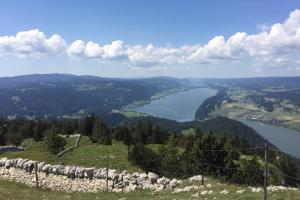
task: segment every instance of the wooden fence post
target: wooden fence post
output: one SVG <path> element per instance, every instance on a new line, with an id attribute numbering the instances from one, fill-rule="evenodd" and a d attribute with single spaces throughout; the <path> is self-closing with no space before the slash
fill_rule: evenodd
<path id="1" fill-rule="evenodd" d="M 106 156 L 106 189 L 108 192 L 108 156 Z"/>
<path id="2" fill-rule="evenodd" d="M 265 161 L 264 166 L 264 200 L 267 200 L 268 198 L 267 194 L 268 180 L 268 146 L 267 142 L 265 142 L 264 157 L 264 163 Z"/>

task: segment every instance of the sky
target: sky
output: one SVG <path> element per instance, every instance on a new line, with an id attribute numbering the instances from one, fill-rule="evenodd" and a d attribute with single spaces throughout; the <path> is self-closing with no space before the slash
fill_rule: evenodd
<path id="1" fill-rule="evenodd" d="M 300 0 L 294 0 L 242 0 L 184 0 L 65 0 L 28 0 L 24 1 L 14 0 L 2 0 L 0 6 L 0 77 L 21 75 L 26 74 L 65 73 L 79 75 L 93 75 L 107 77 L 138 77 L 161 76 L 188 77 L 220 77 L 224 78 L 237 77 L 272 76 L 300 76 Z"/>

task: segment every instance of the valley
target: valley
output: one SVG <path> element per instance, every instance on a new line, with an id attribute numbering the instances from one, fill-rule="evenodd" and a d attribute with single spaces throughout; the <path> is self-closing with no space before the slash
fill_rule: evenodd
<path id="1" fill-rule="evenodd" d="M 286 180 L 286 185 L 297 186 L 297 182 L 276 172 L 281 171 L 294 176 L 298 176 L 300 153 L 298 146 L 300 134 L 296 131 L 281 127 L 283 122 L 278 119 L 283 116 L 289 116 L 289 123 L 294 120 L 297 128 L 297 123 L 299 108 L 294 100 L 295 96 L 284 98 L 284 94 L 277 98 L 273 93 L 289 92 L 292 87 L 289 78 L 284 79 L 290 84 L 279 87 L 273 79 L 268 81 L 276 84 L 271 86 L 261 85 L 256 79 L 251 86 L 243 85 L 250 80 L 200 80 L 178 79 L 165 77 L 142 79 L 105 79 L 97 77 L 80 77 L 65 75 L 35 75 L 26 77 L 17 77 L 5 82 L 7 88 L 0 88 L 3 102 L 6 107 L 0 110 L 3 118 L 0 124 L 0 138 L 4 139 L 3 143 L 19 145 L 26 151 L 4 153 L 0 156 L 12 159 L 22 158 L 31 161 L 45 162 L 55 166 L 62 165 L 93 168 L 103 168 L 107 166 L 119 173 L 125 170 L 129 173 L 154 172 L 162 176 L 180 178 L 184 182 L 169 190 L 165 185 L 162 194 L 167 196 L 178 195 L 175 191 L 183 191 L 182 196 L 200 196 L 220 198 L 224 191 L 228 192 L 228 199 L 238 197 L 243 193 L 251 198 L 258 196 L 260 192 L 253 192 L 251 188 L 245 188 L 244 183 L 260 187 L 263 178 L 262 169 L 264 165 L 262 154 L 265 140 L 270 144 L 270 183 L 277 185 Z M 57 158 L 47 147 L 49 133 L 63 135 L 67 143 L 60 150 L 64 150 L 74 144 L 74 138 L 67 135 L 83 134 L 78 147 Z M 208 195 L 205 187 L 189 183 L 185 178 L 202 173 L 209 177 L 209 184 L 214 184 L 215 190 Z M 141 181 L 135 194 L 140 193 L 141 197 L 150 198 Z M 30 115 L 29 109 L 20 109 L 21 106 L 39 110 Z M 9 170 L 3 169 L 5 180 L 9 180 Z M 252 176 L 250 172 L 240 173 L 249 169 L 257 171 L 256 176 Z M 214 148 L 212 152 L 204 153 L 201 148 L 207 149 Z M 296 194 L 287 190 L 285 197 Z M 61 110 L 51 109 L 53 105 L 56 109 L 56 104 L 61 106 Z M 223 188 L 219 185 L 222 181 L 226 182 Z M 127 187 L 120 178 L 123 189 Z M 46 94 L 47 99 L 38 99 Z M 238 149 L 233 151 L 224 147 Z M 75 115 L 72 109 L 78 110 Z M 214 152 L 221 150 L 222 154 Z M 35 87 L 29 87 L 32 83 Z M 80 104 L 76 99 L 80 99 Z"/>

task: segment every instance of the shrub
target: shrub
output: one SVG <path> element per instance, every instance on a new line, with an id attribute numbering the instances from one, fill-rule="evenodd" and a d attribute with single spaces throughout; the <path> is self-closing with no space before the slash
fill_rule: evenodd
<path id="1" fill-rule="evenodd" d="M 48 150 L 51 154 L 55 154 L 59 153 L 63 149 L 66 144 L 66 140 L 63 137 L 59 136 L 60 130 L 56 128 L 52 128 L 48 133 L 46 136 L 45 141 L 46 146 Z"/>

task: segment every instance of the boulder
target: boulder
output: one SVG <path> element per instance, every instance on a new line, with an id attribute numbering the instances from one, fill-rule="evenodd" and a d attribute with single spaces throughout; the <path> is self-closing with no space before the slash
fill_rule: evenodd
<path id="1" fill-rule="evenodd" d="M 67 177 L 74 179 L 75 177 L 76 167 L 72 166 L 73 167 L 70 167 L 69 171 L 68 169 Z"/>
<path id="2" fill-rule="evenodd" d="M 94 168 L 85 168 L 84 173 L 84 177 L 90 179 L 92 179 L 94 174 Z"/>
<path id="3" fill-rule="evenodd" d="M 23 164 L 23 169 L 27 171 L 27 172 L 31 172 L 34 168 L 34 165 L 35 161 L 29 160 L 27 161 Z"/>
<path id="4" fill-rule="evenodd" d="M 153 184 L 152 185 L 150 181 L 146 181 L 141 185 L 142 187 L 142 189 L 155 190 L 155 188 Z"/>
<path id="5" fill-rule="evenodd" d="M 148 175 L 146 173 L 142 173 L 138 175 L 140 176 L 139 177 L 142 179 L 147 179 Z"/>
<path id="6" fill-rule="evenodd" d="M 84 178 L 84 168 L 78 167 L 75 172 L 75 177 L 82 178 L 80 179 Z"/>
<path id="7" fill-rule="evenodd" d="M 163 191 L 165 187 L 162 185 L 154 184 L 154 190 L 157 192 Z"/>
<path id="8" fill-rule="evenodd" d="M 149 171 L 148 176 L 149 180 L 153 183 L 155 183 L 159 177 L 157 174 L 150 172 Z"/>
<path id="9" fill-rule="evenodd" d="M 138 190 L 137 189 L 137 185 L 132 184 L 128 184 L 130 185 L 125 188 L 125 192 L 130 192 Z"/>
<path id="10" fill-rule="evenodd" d="M 157 183 L 162 185 L 166 185 L 170 183 L 170 179 L 169 179 L 165 177 L 162 177 L 157 179 Z"/>
<path id="11" fill-rule="evenodd" d="M 101 178 L 101 170 L 103 169 L 95 169 L 93 173 L 93 177 L 96 178 Z"/>
<path id="12" fill-rule="evenodd" d="M 5 166 L 5 165 L 7 158 L 3 157 L 5 158 L 1 158 L 0 161 L 0 165 L 1 167 Z"/>
<path id="13" fill-rule="evenodd" d="M 27 159 L 23 159 L 19 158 L 17 161 L 16 166 L 17 168 L 22 169 L 23 169 L 24 165 L 24 163 L 28 161 Z"/>
<path id="14" fill-rule="evenodd" d="M 66 167 L 62 165 L 58 165 L 57 169 L 58 175 L 64 175 L 65 168 Z"/>
<path id="15" fill-rule="evenodd" d="M 50 164 L 45 164 L 42 168 L 42 172 L 47 173 L 51 172 L 50 171 Z"/>
<path id="16" fill-rule="evenodd" d="M 169 185 L 171 189 L 175 188 L 177 184 L 177 180 L 175 179 L 174 179 L 170 181 Z"/>
<path id="17" fill-rule="evenodd" d="M 137 172 L 135 172 L 131 174 L 131 178 L 132 177 L 136 178 L 140 176 L 141 175 Z"/>
<path id="18" fill-rule="evenodd" d="M 105 168 L 103 168 L 100 173 L 100 177 L 101 179 L 105 179 L 107 175 L 107 169 Z"/>
<path id="19" fill-rule="evenodd" d="M 10 160 L 6 160 L 5 162 L 5 166 L 4 164 L 5 168 L 10 168 L 12 165 L 12 161 Z"/>
<path id="20" fill-rule="evenodd" d="M 108 170 L 108 179 L 111 180 L 116 180 L 114 179 L 118 178 L 119 175 L 118 174 L 116 170 Z"/>
<path id="21" fill-rule="evenodd" d="M 190 177 L 189 179 L 190 183 L 192 181 L 202 181 L 202 175 L 195 175 L 197 176 Z M 204 180 L 207 180 L 207 178 L 203 177 Z"/>
<path id="22" fill-rule="evenodd" d="M 38 171 L 42 171 L 42 169 L 45 164 L 45 162 L 41 162 L 39 163 L 38 164 Z"/>

